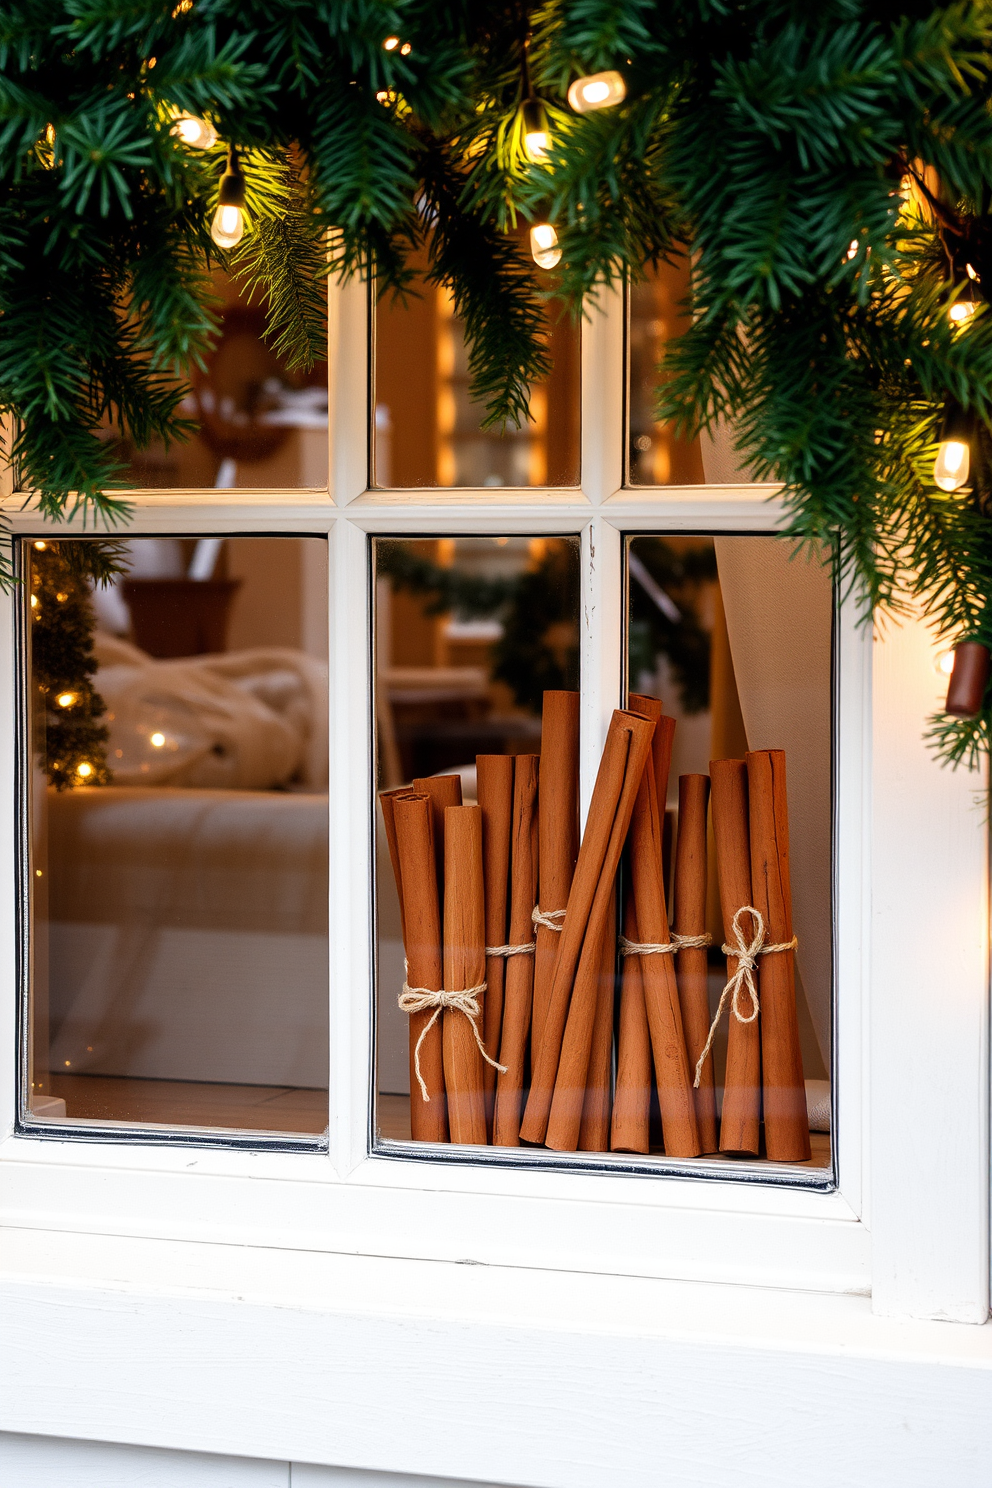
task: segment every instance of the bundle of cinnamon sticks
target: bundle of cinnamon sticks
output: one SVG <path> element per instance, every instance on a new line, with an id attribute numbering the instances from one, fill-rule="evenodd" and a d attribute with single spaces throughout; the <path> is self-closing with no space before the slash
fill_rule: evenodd
<path id="1" fill-rule="evenodd" d="M 675 919 L 669 928 L 664 831 L 674 726 L 657 699 L 637 694 L 611 720 L 581 842 L 578 830 L 578 693 L 544 694 L 541 755 L 478 755 L 476 805 L 463 805 L 459 776 L 432 777 L 380 796 L 399 900 L 408 971 L 401 1004 L 410 1012 L 411 1136 L 417 1141 L 516 1146 L 523 1142 L 563 1151 L 663 1152 L 686 1159 L 709 1153 L 760 1155 L 781 1162 L 810 1157 L 796 1007 L 784 753 L 771 750 L 711 763 L 711 774 L 680 776 L 677 843 L 674 852 Z M 706 924 L 707 812 L 710 795 L 727 953 L 728 1042 L 722 1118 L 718 1120 L 710 1021 Z"/>

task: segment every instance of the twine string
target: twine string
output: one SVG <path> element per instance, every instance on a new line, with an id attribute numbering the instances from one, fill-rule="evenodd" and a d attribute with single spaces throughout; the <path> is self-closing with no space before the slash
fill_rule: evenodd
<path id="1" fill-rule="evenodd" d="M 486 957 L 509 957 L 519 955 L 533 955 L 535 951 L 535 941 L 525 943 L 485 948 Z"/>
<path id="2" fill-rule="evenodd" d="M 541 926 L 556 933 L 562 933 L 564 926 L 564 920 L 566 912 L 564 909 L 553 911 L 543 911 L 536 905 L 532 912 L 532 923 Z"/>
<path id="3" fill-rule="evenodd" d="M 686 948 L 704 948 L 711 944 L 711 937 L 708 933 L 700 935 L 683 935 L 673 932 L 668 943 L 653 943 L 633 942 L 623 935 L 619 937 L 620 956 L 663 954 L 671 954 Z"/>
<path id="4" fill-rule="evenodd" d="M 444 1009 L 448 1008 L 462 1012 L 470 1023 L 478 1049 L 485 1061 L 498 1072 L 506 1073 L 507 1069 L 486 1053 L 476 1021 L 482 1011 L 478 999 L 486 990 L 486 981 L 472 988 L 455 991 L 410 987 L 405 980 L 398 1001 L 398 1008 L 409 1015 L 433 1008 L 433 1014 L 422 1029 L 415 1048 L 414 1068 L 423 1099 L 428 1104 L 430 1099 L 420 1066 L 420 1051 L 424 1040 Z"/>
<path id="5" fill-rule="evenodd" d="M 703 1066 L 710 1053 L 725 1006 L 729 1000 L 732 1014 L 741 1024 L 750 1024 L 758 1018 L 760 1009 L 757 987 L 754 976 L 757 956 L 797 949 L 798 940 L 795 935 L 789 943 L 765 944 L 766 927 L 763 917 L 754 906 L 744 905 L 737 910 L 732 920 L 732 932 L 737 944 L 724 944 L 721 948 L 725 955 L 736 957 L 738 962 L 737 969 L 724 986 L 704 1047 L 696 1064 L 693 1088 L 699 1088 Z M 745 941 L 741 917 L 750 914 L 754 928 L 754 935 L 749 943 Z M 745 990 L 750 1001 L 751 1011 L 745 1016 L 742 1011 L 742 994 Z"/>

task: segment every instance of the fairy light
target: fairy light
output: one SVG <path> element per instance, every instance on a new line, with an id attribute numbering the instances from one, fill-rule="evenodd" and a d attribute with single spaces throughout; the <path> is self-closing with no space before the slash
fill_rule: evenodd
<path id="1" fill-rule="evenodd" d="M 570 85 L 567 96 L 569 104 L 575 112 L 581 114 L 618 105 L 626 96 L 626 86 L 623 78 L 619 72 L 610 70 L 578 78 Z"/>
<path id="2" fill-rule="evenodd" d="M 531 96 L 522 103 L 521 110 L 524 135 L 523 143 L 525 156 L 532 163 L 539 164 L 545 160 L 550 143 L 550 137 L 545 109 L 541 101 Z"/>
<path id="3" fill-rule="evenodd" d="M 163 747 L 165 745 L 166 739 L 164 734 L 160 732 L 155 732 L 150 735 L 150 742 L 154 747 L 159 748 Z"/>
<path id="4" fill-rule="evenodd" d="M 939 672 L 947 676 L 953 672 L 955 659 L 955 654 L 952 649 L 940 655 L 937 661 L 937 668 Z"/>
<path id="5" fill-rule="evenodd" d="M 388 52 L 394 50 L 400 46 L 400 38 L 396 36 L 388 36 L 383 43 L 383 49 Z"/>
<path id="6" fill-rule="evenodd" d="M 973 422 L 965 411 L 956 403 L 948 403 L 942 424 L 938 452 L 934 462 L 933 479 L 938 487 L 948 493 L 958 490 L 966 484 L 970 471 L 970 443 Z"/>
<path id="7" fill-rule="evenodd" d="M 229 145 L 227 167 L 220 180 L 218 203 L 211 227 L 211 237 L 220 248 L 233 248 L 242 238 L 244 229 L 245 178 L 242 172 L 235 147 Z"/>
<path id="8" fill-rule="evenodd" d="M 550 269 L 555 267 L 561 259 L 561 250 L 555 228 L 550 223 L 539 223 L 530 228 L 530 243 L 532 256 L 536 264 L 543 269 Z"/>
<path id="9" fill-rule="evenodd" d="M 63 708 L 70 708 L 76 701 L 76 694 L 68 691 L 58 695 L 57 700 L 58 705 Z"/>
<path id="10" fill-rule="evenodd" d="M 34 543 L 34 548 L 39 551 L 44 551 L 47 547 L 47 543 L 42 540 L 36 540 Z"/>
<path id="11" fill-rule="evenodd" d="M 845 257 L 847 261 L 852 261 L 856 257 L 859 250 L 859 243 L 858 239 L 853 239 L 847 249 Z"/>
<path id="12" fill-rule="evenodd" d="M 93 772 L 93 768 L 91 764 L 85 761 L 83 761 L 77 768 L 77 774 L 84 779 L 88 778 Z"/>
<path id="13" fill-rule="evenodd" d="M 217 131 L 208 120 L 183 111 L 176 118 L 170 132 L 188 146 L 204 150 L 212 148 L 216 144 L 218 137 Z"/>

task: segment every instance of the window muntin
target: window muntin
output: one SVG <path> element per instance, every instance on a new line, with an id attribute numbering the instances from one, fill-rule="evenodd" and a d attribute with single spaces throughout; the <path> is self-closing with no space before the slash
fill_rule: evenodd
<path id="1" fill-rule="evenodd" d="M 327 1126 L 328 1052 L 327 543 L 313 537 L 133 538 L 126 545 L 127 574 L 102 590 L 78 570 L 92 540 L 38 538 L 19 543 L 25 582 L 27 737 L 31 786 L 26 868 L 30 886 L 31 995 L 25 1119 L 33 1125 L 188 1127 L 317 1138 Z M 96 674 L 84 662 L 91 628 Z"/>
<path id="2" fill-rule="evenodd" d="M 580 328 L 552 299 L 543 314 L 552 367 L 549 377 L 531 388 L 529 419 L 520 429 L 483 428 L 485 408 L 470 397 L 468 355 L 463 322 L 455 315 L 451 294 L 428 283 L 422 271 L 404 301 L 385 294 L 374 306 L 374 369 L 372 439 L 372 486 L 381 488 L 577 486 L 580 478 L 579 457 Z"/>

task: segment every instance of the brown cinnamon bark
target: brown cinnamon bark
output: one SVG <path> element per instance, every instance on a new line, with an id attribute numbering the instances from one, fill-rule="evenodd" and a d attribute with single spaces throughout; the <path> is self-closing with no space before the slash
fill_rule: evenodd
<path id="1" fill-rule="evenodd" d="M 518 1146 L 528 1037 L 531 1024 L 534 968 L 534 957 L 528 954 L 509 957 L 506 966 L 505 995 L 499 1063 L 507 1068 L 497 1077 L 493 1134 L 494 1146 Z M 527 944 L 533 940 L 532 911 L 536 894 L 537 872 L 535 831 L 538 791 L 538 756 L 518 755 L 515 761 L 511 870 L 511 903 L 509 945 Z"/>
<path id="2" fill-rule="evenodd" d="M 482 852 L 482 811 L 476 806 L 447 806 L 444 815 L 445 844 L 444 865 L 445 884 L 444 907 L 444 990 L 459 991 L 478 987 L 485 978 L 485 924 Z M 446 1008 L 443 1015 L 443 1062 L 451 1142 L 485 1144 L 487 1139 L 482 1071 L 484 1064 L 473 1030 L 473 1020 L 459 1008 Z"/>
<path id="3" fill-rule="evenodd" d="M 808 1161 L 811 1152 L 796 1004 L 794 951 L 765 953 L 761 959 L 761 1041 L 764 1121 L 766 1156 L 773 1161 Z M 749 752 L 746 757 L 749 793 L 752 901 L 765 920 L 767 944 L 785 944 L 793 939 L 786 786 L 786 760 L 784 750 Z"/>
<path id="4" fill-rule="evenodd" d="M 636 794 L 650 754 L 654 723 L 636 714 L 616 709 L 610 723 L 569 898 L 548 1009 L 521 1129 L 521 1139 L 533 1142 L 547 1141 L 559 1150 L 576 1150 L 598 998 L 599 958 L 617 870 Z M 553 1100 L 557 1106 L 555 1132 L 548 1129 Z M 567 1054 L 564 1044 L 566 1023 L 570 1024 Z"/>
<path id="5" fill-rule="evenodd" d="M 416 792 L 427 795 L 431 801 L 436 859 L 439 902 L 443 904 L 444 898 L 444 811 L 449 806 L 461 805 L 462 801 L 461 778 L 457 774 L 413 779 L 413 788 Z"/>
<path id="6" fill-rule="evenodd" d="M 394 865 L 401 908 L 408 986 L 439 990 L 442 984 L 441 924 L 434 867 L 435 858 L 431 804 L 426 796 L 407 790 L 392 793 L 383 805 L 396 851 Z M 433 1013 L 430 1008 L 409 1016 L 411 1134 L 414 1141 L 448 1141 L 440 1018 L 430 1027 L 420 1047 L 419 1064 L 428 1095 L 425 1102 L 415 1070 L 417 1044 Z"/>
<path id="7" fill-rule="evenodd" d="M 603 939 L 601 951 L 599 992 L 579 1135 L 578 1147 L 580 1151 L 606 1152 L 610 1147 L 611 1105 L 610 1090 L 611 1086 L 616 965 L 616 909 L 615 896 Z"/>
<path id="8" fill-rule="evenodd" d="M 650 1150 L 650 1117 L 652 1058 L 639 955 L 633 955 L 622 958 L 621 995 L 617 1047 L 617 1069 L 611 1128 L 611 1148 L 615 1151 L 646 1153 Z M 638 938 L 635 908 L 628 873 L 624 870 L 628 881 L 625 894 L 623 933 L 630 942 L 637 942 Z"/>
<path id="9" fill-rule="evenodd" d="M 643 990 L 655 1070 L 666 1155 L 685 1157 L 697 1156 L 701 1150 L 696 1122 L 692 1080 L 685 1044 L 673 956 L 669 951 L 640 955 Z M 662 872 L 662 818 L 657 795 L 653 763 L 644 773 L 631 821 L 631 876 L 638 930 L 642 943 L 664 945 L 671 944 Z"/>
<path id="10" fill-rule="evenodd" d="M 543 695 L 541 758 L 545 762 L 539 800 L 539 907 L 546 913 L 564 910 L 568 900 L 578 852 L 579 693 L 570 691 L 548 690 Z M 538 925 L 535 952 L 532 1033 L 532 1058 L 536 1059 L 546 1015 L 562 933 Z"/>
<path id="11" fill-rule="evenodd" d="M 509 755 L 477 755 L 477 800 L 483 816 L 483 861 L 485 896 L 485 930 L 487 946 L 499 947 L 507 943 L 511 824 L 513 815 L 514 757 Z M 489 1057 L 497 1058 L 500 1043 L 504 993 L 505 957 L 486 958 L 486 992 L 484 1000 L 483 1041 Z M 492 1133 L 496 1070 L 484 1063 L 483 1078 L 486 1101 L 487 1130 Z"/>
<path id="12" fill-rule="evenodd" d="M 675 863 L 674 927 L 680 936 L 703 936 L 706 932 L 707 842 L 707 807 L 710 785 L 708 775 L 680 775 L 678 829 Z M 707 1039 L 710 1020 L 708 993 L 708 960 L 706 947 L 683 947 L 676 954 L 677 980 L 689 1065 L 694 1080 L 696 1066 Z M 698 1132 L 702 1153 L 718 1152 L 717 1121 L 713 1061 L 711 1053 L 703 1065 L 699 1086 L 694 1092 Z"/>
<path id="13" fill-rule="evenodd" d="M 743 760 L 711 761 L 712 810 L 722 914 L 726 944 L 736 944 L 732 922 L 737 909 L 752 903 L 751 888 L 747 771 Z M 730 1009 L 729 1014 L 727 1059 L 720 1136 L 720 1152 L 757 1156 L 759 1151 L 761 1090 L 760 1085 L 760 1042 L 759 1019 L 746 1023 L 739 1021 Z M 745 944 L 750 944 L 755 931 L 751 916 L 742 916 L 741 931 Z M 733 977 L 739 965 L 737 956 L 727 956 L 727 977 Z M 752 1011 L 745 989 L 740 999 L 745 1017 Z"/>

